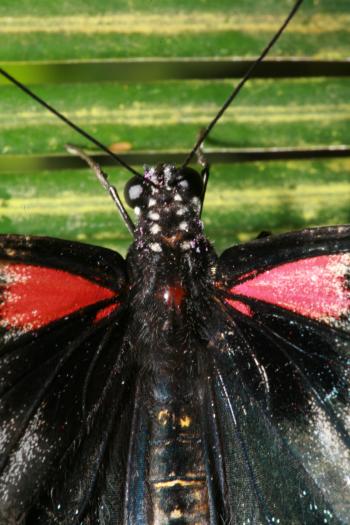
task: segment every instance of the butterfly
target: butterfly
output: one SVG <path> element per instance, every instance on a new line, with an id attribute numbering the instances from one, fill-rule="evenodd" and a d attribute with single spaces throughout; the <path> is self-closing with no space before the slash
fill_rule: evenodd
<path id="1" fill-rule="evenodd" d="M 86 160 L 111 195 L 134 239 L 125 259 L 112 250 L 53 238 L 6 235 L 0 236 L 0 444 L 0 524 L 119 524 L 296 524 L 347 523 L 349 519 L 349 453 L 350 225 L 316 228 L 280 235 L 265 235 L 253 241 L 226 249 L 219 258 L 205 235 L 200 216 L 210 171 L 204 160 L 201 174 L 187 166 L 209 133 L 251 74 L 249 70 L 180 167 L 163 164 L 146 169 L 142 177 L 135 170 L 125 189 L 126 200 L 139 218 L 135 228 L 116 192 L 101 168 L 81 151 L 71 148 Z M 301 4 L 300 0 L 255 64 L 262 60 Z M 3 71 L 6 76 L 33 95 L 30 91 Z"/>

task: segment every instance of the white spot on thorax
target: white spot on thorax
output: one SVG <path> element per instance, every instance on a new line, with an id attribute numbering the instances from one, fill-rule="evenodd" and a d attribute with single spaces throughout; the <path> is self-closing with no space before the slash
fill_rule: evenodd
<path id="1" fill-rule="evenodd" d="M 162 248 L 160 244 L 158 243 L 151 243 L 149 246 L 152 251 L 157 252 L 162 252 Z"/>
<path id="2" fill-rule="evenodd" d="M 148 217 L 153 220 L 156 221 L 160 219 L 160 216 L 158 212 L 152 212 L 152 211 L 148 213 Z"/>
<path id="3" fill-rule="evenodd" d="M 171 175 L 172 171 L 171 167 L 169 166 L 165 166 L 164 170 L 164 174 L 169 177 Z"/>
<path id="4" fill-rule="evenodd" d="M 182 251 L 188 251 L 191 247 L 191 246 L 190 242 L 186 241 L 184 241 L 184 242 L 180 244 L 180 247 Z"/>
<path id="5" fill-rule="evenodd" d="M 179 225 L 179 229 L 185 231 L 189 230 L 188 229 L 188 223 L 185 221 L 181 222 Z"/>
<path id="6" fill-rule="evenodd" d="M 197 197 L 193 197 L 191 200 L 192 203 L 194 207 L 198 210 L 199 210 L 201 206 L 201 202 L 199 198 Z"/>
<path id="7" fill-rule="evenodd" d="M 156 234 L 160 232 L 161 230 L 160 226 L 157 224 L 153 224 L 150 229 L 150 231 L 152 234 Z"/>
<path id="8" fill-rule="evenodd" d="M 195 196 L 195 197 L 192 198 L 191 201 L 194 205 L 200 205 L 201 202 L 199 198 Z"/>

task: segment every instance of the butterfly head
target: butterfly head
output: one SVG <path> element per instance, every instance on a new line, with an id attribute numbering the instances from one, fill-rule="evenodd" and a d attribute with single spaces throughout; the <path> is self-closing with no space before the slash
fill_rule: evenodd
<path id="1" fill-rule="evenodd" d="M 127 204 L 133 208 L 138 216 L 148 208 L 151 200 L 151 207 L 155 205 L 169 205 L 173 202 L 183 202 L 185 205 L 190 202 L 196 206 L 200 207 L 203 190 L 203 181 L 201 176 L 197 171 L 187 167 L 180 170 L 172 165 L 167 165 L 161 164 L 155 167 L 145 167 L 144 180 L 141 182 L 139 177 L 135 176 L 126 184 L 124 192 Z"/>
<path id="2" fill-rule="evenodd" d="M 172 247 L 178 246 L 184 248 L 190 246 L 190 241 L 202 226 L 199 218 L 201 207 L 201 200 L 203 193 L 203 184 L 202 175 L 190 168 L 179 169 L 171 165 L 161 164 L 155 167 L 145 168 L 144 179 L 140 181 L 140 177 L 133 177 L 127 184 L 125 188 L 125 198 L 128 205 L 134 208 L 136 214 L 139 218 L 138 226 L 142 229 L 143 238 L 148 234 L 150 244 L 160 251 L 161 244 L 170 240 Z"/>

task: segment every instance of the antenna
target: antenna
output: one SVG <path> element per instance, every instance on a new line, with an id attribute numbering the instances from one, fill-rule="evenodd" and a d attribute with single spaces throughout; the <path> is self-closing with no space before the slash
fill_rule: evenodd
<path id="1" fill-rule="evenodd" d="M 2 68 L 0 68 L 0 74 L 2 75 L 45 108 L 81 135 L 88 139 L 91 142 L 104 151 L 125 168 L 134 175 L 144 180 L 143 176 L 136 171 L 118 156 L 112 152 L 109 148 L 73 122 L 32 91 L 26 86 L 16 79 Z M 100 168 L 101 176 L 99 179 L 102 183 L 102 173 L 104 177 L 105 186 L 111 195 L 115 203 L 123 221 L 132 235 L 134 231 L 134 225 L 123 204 L 115 187 L 111 185 L 107 181 L 107 177 Z M 84 160 L 96 171 L 96 165 L 94 165 L 87 161 L 88 156 L 84 154 L 77 148 L 72 147 L 70 151 L 74 154 L 78 155 Z"/>
<path id="2" fill-rule="evenodd" d="M 115 154 L 106 146 L 87 132 L 73 122 L 68 118 L 61 113 L 22 83 L 15 78 L 7 72 L 2 68 L 0 68 L 0 74 L 2 75 L 28 95 L 35 100 L 46 109 L 57 117 L 77 132 L 83 136 L 102 150 L 104 151 L 120 164 L 122 166 L 135 175 L 141 177 L 143 180 L 143 176 L 136 171 L 123 160 Z"/>
<path id="3" fill-rule="evenodd" d="M 182 169 L 188 165 L 204 141 L 223 114 L 237 96 L 256 68 L 262 61 L 276 42 L 298 10 L 303 0 L 298 0 L 280 28 L 275 34 L 254 63 L 250 67 L 244 76 L 224 103 L 216 115 L 206 128 L 203 130 L 193 148 L 186 158 L 181 168 Z"/>

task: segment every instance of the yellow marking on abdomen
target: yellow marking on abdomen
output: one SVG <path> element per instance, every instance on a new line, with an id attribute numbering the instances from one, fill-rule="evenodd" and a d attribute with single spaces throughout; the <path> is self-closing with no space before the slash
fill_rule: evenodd
<path id="1" fill-rule="evenodd" d="M 172 519 L 178 519 L 182 517 L 183 515 L 183 514 L 180 509 L 177 508 L 172 511 L 171 510 L 170 517 Z"/>
<path id="2" fill-rule="evenodd" d="M 158 490 L 164 489 L 165 488 L 169 488 L 173 487 L 177 485 L 184 487 L 195 487 L 203 485 L 203 484 L 205 480 L 204 479 L 198 480 L 186 480 L 179 478 L 171 480 L 155 482 L 153 483 L 155 488 Z"/>
<path id="3" fill-rule="evenodd" d="M 157 415 L 157 419 L 160 424 L 160 425 L 164 426 L 168 423 L 171 416 L 171 414 L 168 409 L 163 409 L 159 411 Z"/>
<path id="4" fill-rule="evenodd" d="M 189 428 L 191 424 L 192 420 L 190 416 L 186 415 L 185 415 L 181 417 L 180 418 L 180 427 L 183 428 Z"/>

